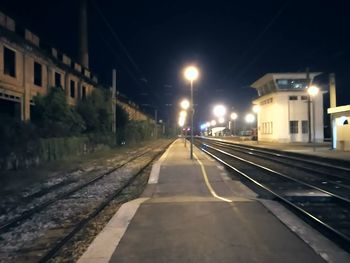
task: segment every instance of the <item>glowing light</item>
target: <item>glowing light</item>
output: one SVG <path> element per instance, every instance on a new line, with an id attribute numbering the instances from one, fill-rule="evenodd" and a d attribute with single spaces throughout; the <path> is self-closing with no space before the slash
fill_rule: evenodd
<path id="1" fill-rule="evenodd" d="M 258 113 L 260 110 L 260 106 L 258 105 L 254 105 L 252 108 L 252 109 L 254 113 Z"/>
<path id="2" fill-rule="evenodd" d="M 221 116 L 218 120 L 219 123 L 221 124 L 225 122 L 225 119 L 222 117 Z"/>
<path id="3" fill-rule="evenodd" d="M 180 112 L 180 118 L 186 118 L 187 114 L 187 112 L 183 110 Z"/>
<path id="4" fill-rule="evenodd" d="M 199 72 L 197 68 L 193 66 L 190 66 L 185 69 L 184 74 L 185 78 L 190 81 L 193 81 L 197 79 L 199 75 Z"/>
<path id="5" fill-rule="evenodd" d="M 238 116 L 237 114 L 233 112 L 232 114 L 231 112 L 230 118 L 231 116 L 231 120 L 235 120 L 239 117 Z"/>
<path id="6" fill-rule="evenodd" d="M 180 105 L 182 109 L 187 110 L 189 108 L 190 104 L 189 100 L 185 99 L 181 101 Z"/>
<path id="7" fill-rule="evenodd" d="M 311 87 L 307 88 L 307 91 L 309 95 L 313 97 L 317 95 L 319 92 L 319 88 L 315 86 L 309 86 Z"/>
<path id="8" fill-rule="evenodd" d="M 211 121 L 211 126 L 215 126 L 216 125 L 216 121 L 214 120 Z"/>
<path id="9" fill-rule="evenodd" d="M 254 114 L 249 113 L 249 115 L 248 113 L 245 117 L 245 121 L 248 123 L 253 123 L 255 120 Z"/>
<path id="10" fill-rule="evenodd" d="M 225 106 L 221 105 L 218 105 L 214 107 L 213 112 L 216 117 L 222 117 L 226 114 L 226 110 Z"/>
<path id="11" fill-rule="evenodd" d="M 182 127 L 183 127 L 185 123 L 185 119 L 180 117 L 178 123 L 179 126 Z"/>
<path id="12" fill-rule="evenodd" d="M 206 122 L 205 126 L 206 124 L 206 127 L 210 127 L 211 125 L 211 123 L 210 122 Z"/>

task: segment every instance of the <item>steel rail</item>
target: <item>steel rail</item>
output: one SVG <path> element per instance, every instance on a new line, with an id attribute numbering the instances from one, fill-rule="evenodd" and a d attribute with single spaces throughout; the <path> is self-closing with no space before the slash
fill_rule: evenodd
<path id="1" fill-rule="evenodd" d="M 337 169 L 344 172 L 350 172 L 350 168 L 342 166 L 323 163 L 324 162 L 313 160 L 306 160 L 300 156 L 300 157 L 291 156 L 284 153 L 283 151 L 275 149 L 263 150 L 259 147 L 250 146 L 227 141 L 219 139 L 205 138 L 202 137 L 198 139 L 201 139 L 210 141 L 219 142 L 225 144 L 230 145 L 234 147 L 245 149 L 249 149 L 249 150 L 263 153 L 275 156 L 280 158 L 284 158 L 301 162 L 320 166 L 327 168 Z M 309 158 L 312 158 L 314 156 L 308 155 Z M 343 161 L 341 160 L 336 160 L 332 159 L 332 160 L 337 161 Z M 297 153 L 299 155 L 303 155 L 298 153 Z"/>
<path id="2" fill-rule="evenodd" d="M 251 149 L 240 147 L 238 147 L 224 143 L 218 142 L 212 142 L 212 144 L 215 144 L 220 146 L 226 148 L 245 154 L 258 157 L 263 159 L 268 160 L 282 164 L 291 167 L 308 172 L 315 173 L 315 168 L 305 167 L 299 164 L 287 162 L 291 160 L 284 160 L 289 158 L 287 157 L 284 159 L 277 159 L 273 157 L 277 157 L 276 156 L 268 152 L 264 152 L 264 154 L 261 153 L 264 151 L 257 151 L 258 153 L 251 152 Z M 330 181 L 330 183 L 336 185 L 340 185 L 341 187 L 350 189 L 350 177 L 348 178 L 332 173 L 325 172 L 318 169 L 317 172 L 318 175 L 323 175 L 329 177 L 335 177 L 343 180 L 348 181 L 349 185 L 345 185 L 337 182 L 335 181 Z M 303 162 L 308 164 L 310 163 L 307 162 Z M 264 155 L 265 153 L 269 156 Z M 248 152 L 246 151 L 244 150 L 248 150 Z"/>
<path id="3" fill-rule="evenodd" d="M 246 179 L 256 185 L 268 192 L 277 198 L 305 216 L 313 222 L 314 222 L 321 226 L 328 231 L 334 234 L 341 240 L 346 242 L 346 244 L 350 244 L 350 237 L 340 232 L 336 229 L 318 218 L 299 206 L 295 204 L 272 189 L 264 184 L 257 181 L 247 174 L 241 171 L 227 162 L 220 158 L 216 155 L 201 147 L 202 152 L 203 151 L 218 161 L 245 178 Z M 322 189 L 318 190 L 318 188 L 308 184 L 305 184 L 287 176 L 286 178 L 290 179 L 296 182 L 307 186 L 322 192 L 324 193 L 328 193 L 327 191 L 323 191 Z M 208 147 L 222 154 L 226 155 L 226 153 L 220 150 L 213 147 Z M 280 173 L 273 173 L 276 172 L 268 168 L 267 167 L 266 171 L 279 175 L 284 176 Z M 342 198 L 340 199 L 348 204 L 350 200 Z M 336 195 L 329 193 L 329 197 L 338 198 Z M 245 162 L 249 164 L 254 165 L 252 162 L 247 161 Z M 227 156 L 235 158 L 235 157 L 228 153 Z M 239 157 L 237 159 L 241 161 L 246 161 Z M 259 164 L 257 167 L 261 167 Z"/>
<path id="4" fill-rule="evenodd" d="M 55 257 L 62 247 L 66 244 L 80 231 L 92 220 L 101 212 L 117 197 L 128 187 L 132 184 L 143 171 L 152 164 L 154 160 L 158 158 L 158 156 L 162 154 L 165 150 L 164 150 L 154 156 L 151 160 L 141 167 L 139 171 L 137 172 L 131 177 L 114 193 L 108 197 L 99 205 L 95 208 L 93 212 L 88 215 L 87 217 L 82 220 L 66 235 L 51 248 L 37 263 L 42 263 L 47 262 L 51 259 Z M 164 148 L 166 149 L 171 144 L 169 144 Z"/>
<path id="5" fill-rule="evenodd" d="M 0 224 L 0 234 L 6 232 L 21 222 L 32 217 L 34 215 L 42 211 L 46 208 L 60 200 L 65 198 L 82 189 L 89 185 L 90 185 L 100 180 L 106 176 L 112 173 L 130 163 L 136 159 L 141 157 L 154 149 L 158 147 L 158 146 L 148 150 L 144 151 L 144 152 L 133 157 L 128 160 L 117 166 L 112 168 L 106 172 L 103 173 L 80 185 L 79 185 L 68 191 L 58 195 L 52 199 L 47 201 L 32 209 L 25 211 L 21 215 Z"/>
<path id="6" fill-rule="evenodd" d="M 232 154 L 208 145 L 204 144 L 207 147 L 222 153 L 223 154 L 232 157 L 241 161 L 247 163 L 265 171 L 267 171 L 275 174 L 304 185 L 333 197 L 345 202 L 350 205 L 350 199 L 340 196 L 318 187 L 289 176 L 283 173 L 276 171 L 272 169 L 259 164 L 257 164 L 251 161 L 246 160 L 238 156 L 236 156 Z"/>

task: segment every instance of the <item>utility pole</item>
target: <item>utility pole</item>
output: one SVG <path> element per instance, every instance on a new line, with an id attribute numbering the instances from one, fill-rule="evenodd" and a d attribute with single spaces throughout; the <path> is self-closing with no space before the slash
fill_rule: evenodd
<path id="1" fill-rule="evenodd" d="M 308 100 L 307 101 L 307 105 L 308 123 L 308 142 L 311 143 L 311 99 L 309 93 L 307 96 Z M 306 68 L 306 79 L 307 87 L 308 89 L 311 85 L 311 82 L 309 68 Z"/>
<path id="2" fill-rule="evenodd" d="M 157 125 L 158 121 L 157 119 L 158 119 L 157 113 L 158 115 L 157 110 L 156 108 L 155 110 L 155 114 L 154 112 L 155 116 L 154 115 L 155 119 L 155 139 L 157 139 L 158 135 L 158 123 Z"/>
<path id="3" fill-rule="evenodd" d="M 112 115 L 113 113 L 112 122 L 112 132 L 115 133 L 116 133 L 117 123 L 116 118 L 116 114 L 117 98 L 116 93 L 117 95 L 116 88 L 116 69 L 113 69 L 112 74 L 112 95 L 111 93 L 112 100 Z"/>

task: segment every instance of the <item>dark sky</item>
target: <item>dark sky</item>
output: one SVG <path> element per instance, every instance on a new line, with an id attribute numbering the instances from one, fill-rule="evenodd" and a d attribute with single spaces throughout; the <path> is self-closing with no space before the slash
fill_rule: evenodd
<path id="1" fill-rule="evenodd" d="M 194 62 L 201 70 L 201 78 L 195 84 L 198 119 L 202 121 L 209 119 L 212 105 L 221 101 L 242 115 L 251 108 L 251 101 L 257 94 L 249 85 L 264 74 L 270 72 L 303 72 L 307 66 L 311 71 L 336 72 L 338 105 L 350 104 L 350 93 L 349 88 L 350 74 L 350 17 L 346 1 L 209 1 L 132 1 L 117 1 L 89 0 L 89 36 L 90 66 L 103 82 L 110 82 L 112 67 L 118 69 L 118 89 L 140 104 L 149 104 L 159 107 L 160 115 L 164 119 L 165 108 L 170 113 L 174 113 L 177 107 L 164 107 L 165 104 L 176 104 L 180 98 L 189 94 L 189 88 L 182 76 L 183 67 Z M 1 0 L 0 9 L 31 29 L 45 41 L 74 57 L 77 55 L 78 1 L 37 1 Z M 327 80 L 326 74 L 319 81 Z M 107 27 L 106 20 L 114 33 Z"/>

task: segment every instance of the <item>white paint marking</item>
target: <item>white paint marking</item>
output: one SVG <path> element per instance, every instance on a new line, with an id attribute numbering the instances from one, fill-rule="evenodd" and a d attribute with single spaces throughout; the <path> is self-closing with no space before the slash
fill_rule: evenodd
<path id="1" fill-rule="evenodd" d="M 139 198 L 123 204 L 99 235 L 93 241 L 85 252 L 78 261 L 78 263 L 88 263 L 93 262 L 104 263 L 108 263 L 128 227 L 130 222 L 134 216 L 137 210 L 142 203 L 150 198 Z"/>
<path id="2" fill-rule="evenodd" d="M 158 161 L 153 164 L 152 168 L 148 182 L 148 184 L 157 184 L 159 179 L 160 169 L 161 165 L 166 158 L 169 153 L 170 149 L 172 148 L 174 144 L 177 140 L 175 140 L 168 148 L 165 152 L 160 158 Z"/>

